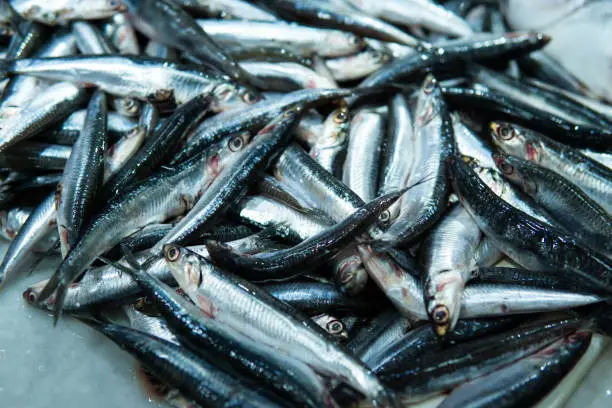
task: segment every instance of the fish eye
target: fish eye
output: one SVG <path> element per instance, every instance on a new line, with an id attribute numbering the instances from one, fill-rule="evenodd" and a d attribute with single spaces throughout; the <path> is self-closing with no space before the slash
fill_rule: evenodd
<path id="1" fill-rule="evenodd" d="M 385 224 L 389 222 L 391 218 L 391 215 L 389 210 L 385 210 L 379 215 L 378 219 L 380 223 Z"/>
<path id="2" fill-rule="evenodd" d="M 339 124 L 344 123 L 348 120 L 348 114 L 346 110 L 347 109 L 341 109 L 335 114 L 333 119 L 334 121 L 335 122 Z"/>
<path id="3" fill-rule="evenodd" d="M 175 262 L 180 256 L 180 250 L 175 246 L 169 245 L 171 246 L 167 246 L 164 250 L 166 259 L 171 262 Z"/>
<path id="4" fill-rule="evenodd" d="M 426 93 L 430 93 L 434 91 L 436 83 L 436 80 L 433 78 L 429 78 L 431 79 L 428 79 L 424 86 L 423 91 Z"/>
<path id="5" fill-rule="evenodd" d="M 243 147 L 244 143 L 244 142 L 241 136 L 236 136 L 232 138 L 231 138 L 229 142 L 228 141 L 228 146 L 231 151 L 235 152 L 239 150 Z"/>
<path id="6" fill-rule="evenodd" d="M 246 91 L 242 96 L 243 101 L 248 104 L 251 104 L 257 101 L 257 99 L 256 95 L 249 91 Z"/>
<path id="7" fill-rule="evenodd" d="M 444 306 L 440 305 L 435 308 L 433 312 L 433 316 L 432 316 L 436 324 L 441 325 L 448 323 L 449 319 L 449 314 L 448 309 Z"/>
<path id="8" fill-rule="evenodd" d="M 504 140 L 509 140 L 513 138 L 514 136 L 514 130 L 507 126 L 501 126 L 499 130 L 499 136 Z"/>
<path id="9" fill-rule="evenodd" d="M 344 326 L 342 322 L 337 320 L 334 320 L 329 322 L 326 326 L 327 330 L 330 334 L 337 334 L 341 333 L 344 329 Z"/>

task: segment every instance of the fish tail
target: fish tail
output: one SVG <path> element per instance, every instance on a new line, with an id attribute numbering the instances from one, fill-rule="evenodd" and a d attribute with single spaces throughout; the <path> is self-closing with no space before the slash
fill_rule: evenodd
<path id="1" fill-rule="evenodd" d="M 54 274 L 49 280 L 39 295 L 36 303 L 40 306 L 43 302 L 50 298 L 52 294 L 56 291 L 60 283 L 60 273 L 58 269 Z"/>
<path id="2" fill-rule="evenodd" d="M 68 285 L 64 282 L 60 281 L 57 288 L 53 314 L 54 314 L 53 325 L 56 326 L 61 316 L 63 310 L 63 306 L 68 289 Z"/>

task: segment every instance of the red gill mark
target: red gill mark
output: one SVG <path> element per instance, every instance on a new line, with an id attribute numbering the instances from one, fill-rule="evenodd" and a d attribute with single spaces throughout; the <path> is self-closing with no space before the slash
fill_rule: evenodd
<path id="1" fill-rule="evenodd" d="M 526 158 L 531 161 L 539 161 L 539 153 L 536 147 L 531 142 L 527 142 L 525 146 L 526 152 Z"/>

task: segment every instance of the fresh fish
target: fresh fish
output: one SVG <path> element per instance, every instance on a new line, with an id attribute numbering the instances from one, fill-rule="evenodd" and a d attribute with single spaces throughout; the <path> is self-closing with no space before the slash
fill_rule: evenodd
<path id="1" fill-rule="evenodd" d="M 145 140 L 146 134 L 146 127 L 138 126 L 126 134 L 108 149 L 105 153 L 104 181 L 107 181 L 125 165 L 139 150 Z"/>
<path id="2" fill-rule="evenodd" d="M 357 295 L 364 291 L 368 282 L 368 274 L 363 264 L 355 246 L 353 245 L 342 250 L 332 259 L 333 275 L 334 281 L 343 293 L 353 296 Z"/>
<path id="3" fill-rule="evenodd" d="M 389 110 L 388 130 L 386 134 L 385 146 L 382 157 L 382 162 L 381 167 L 382 171 L 378 193 L 379 195 L 386 194 L 394 190 L 407 187 L 413 158 L 415 153 L 415 134 L 413 131 L 413 122 L 406 98 L 401 94 L 395 94 L 391 100 Z M 390 207 L 390 218 L 389 222 L 393 223 L 399 214 L 400 210 L 401 201 Z"/>
<path id="4" fill-rule="evenodd" d="M 326 313 L 340 310 L 356 312 L 368 312 L 373 307 L 364 298 L 349 297 L 340 292 L 334 285 L 326 283 L 310 282 L 288 282 L 284 283 L 269 284 L 262 287 L 277 299 L 290 305 L 298 310 L 308 314 L 319 313 Z"/>
<path id="5" fill-rule="evenodd" d="M 132 26 L 126 14 L 120 13 L 116 13 L 108 20 L 103 23 L 103 34 L 121 54 L 140 55 L 140 49 L 134 28 Z"/>
<path id="6" fill-rule="evenodd" d="M 568 317 L 549 318 L 542 321 L 536 320 L 507 332 L 491 336 L 480 338 L 453 346 L 441 352 L 437 350 L 422 353 L 413 363 L 399 371 L 380 375 L 381 380 L 392 388 L 409 395 L 426 395 L 433 392 L 439 392 L 490 373 L 508 364 L 530 355 L 578 329 L 582 323 L 579 319 Z"/>
<path id="7" fill-rule="evenodd" d="M 106 183 L 104 196 L 112 197 L 118 194 L 131 184 L 155 172 L 172 154 L 185 136 L 209 110 L 214 98 L 209 94 L 203 94 L 197 96 L 175 110 L 173 114 L 165 120 L 161 126 L 154 130 L 141 149 Z"/>
<path id="8" fill-rule="evenodd" d="M 324 61 L 334 80 L 340 82 L 361 79 L 371 74 L 389 62 L 391 58 L 391 54 L 385 51 L 381 51 L 369 48 L 353 55 L 329 58 Z"/>
<path id="9" fill-rule="evenodd" d="M 347 138 L 351 123 L 349 116 L 349 109 L 345 104 L 338 108 L 329 114 L 323 123 L 321 131 L 316 133 L 314 139 L 311 140 L 309 154 L 311 157 L 330 173 L 336 175 L 340 172 L 341 163 L 345 156 L 347 145 Z"/>
<path id="10" fill-rule="evenodd" d="M 295 270 L 299 266 L 308 265 L 312 267 L 326 258 L 332 253 L 346 245 L 367 228 L 377 221 L 380 214 L 401 196 L 402 192 L 395 192 L 381 197 L 361 207 L 344 220 L 314 236 L 289 249 L 248 256 L 236 253 L 226 246 L 214 241 L 207 242 L 206 246 L 213 261 L 252 280 L 281 280 L 295 276 L 301 272 Z"/>
<path id="11" fill-rule="evenodd" d="M 92 97 L 89 103 L 83 129 L 72 150 L 56 193 L 57 224 L 62 256 L 65 257 L 68 252 L 74 245 L 83 232 L 83 227 L 93 214 L 93 210 L 96 206 L 95 201 L 99 196 L 99 191 L 103 182 L 105 161 L 104 156 L 107 146 L 106 118 L 107 110 L 107 102 L 105 94 L 98 91 Z"/>
<path id="12" fill-rule="evenodd" d="M 198 20 L 198 24 L 218 43 L 228 46 L 268 46 L 273 45 L 288 49 L 307 57 L 314 53 L 322 57 L 338 57 L 350 55 L 360 50 L 364 43 L 353 34 L 342 31 L 305 26 L 274 21 L 214 20 L 206 20 Z"/>
<path id="13" fill-rule="evenodd" d="M 350 0 L 348 1 L 369 14 L 402 26 L 419 26 L 427 29 L 461 37 L 466 36 L 470 36 L 473 32 L 468 23 L 458 16 L 430 0 Z"/>
<path id="14" fill-rule="evenodd" d="M 3 61 L 0 67 L 0 71 L 16 74 L 29 75 L 45 79 L 59 81 L 68 81 L 96 85 L 102 90 L 116 96 L 130 97 L 149 102 L 182 104 L 200 94 L 211 92 L 217 97 L 220 110 L 255 102 L 257 98 L 250 89 L 235 83 L 220 75 L 203 71 L 196 67 L 174 63 L 159 59 L 136 56 L 78 56 L 57 58 L 23 59 L 11 61 Z"/>
<path id="15" fill-rule="evenodd" d="M 276 16 L 263 9 L 242 0 L 178 0 L 177 3 L 189 10 L 204 14 L 209 17 L 242 20 L 273 21 L 277 20 Z"/>
<path id="16" fill-rule="evenodd" d="M 123 309 L 128 318 L 131 327 L 136 330 L 143 332 L 175 344 L 180 345 L 178 338 L 173 334 L 164 320 L 160 317 L 150 316 L 141 312 L 133 305 L 123 307 Z"/>
<path id="17" fill-rule="evenodd" d="M 54 194 L 51 194 L 36 208 L 32 212 L 13 240 L 6 253 L 0 266 L 0 286 L 14 275 L 20 273 L 32 265 L 32 257 L 31 250 L 51 232 L 55 229 L 56 216 L 54 200 Z"/>
<path id="18" fill-rule="evenodd" d="M 447 161 L 452 155 L 455 149 L 452 122 L 437 82 L 432 75 L 427 77 L 419 93 L 414 125 L 415 149 L 410 174 L 406 184 L 410 189 L 406 195 L 401 199 L 399 215 L 381 237 L 377 238 L 382 245 L 390 247 L 403 243 L 407 243 L 417 238 L 437 221 L 445 209 L 448 192 L 448 187 L 445 174 Z"/>
<path id="19" fill-rule="evenodd" d="M 195 354 L 191 351 L 175 344 L 148 334 L 123 326 L 81 318 L 84 323 L 99 331 L 125 350 L 134 356 L 158 376 L 189 398 L 204 406 L 219 407 L 233 405 L 247 407 L 280 407 L 276 403 L 240 384 L 240 381 Z"/>
<path id="20" fill-rule="evenodd" d="M 163 0 L 122 0 L 136 29 L 140 31 L 148 37 L 156 41 L 181 50 L 203 63 L 211 66 L 227 75 L 234 80 L 246 83 L 252 83 L 252 79 L 239 65 L 226 55 L 223 49 L 211 39 L 189 14 L 173 1 Z"/>
<path id="21" fill-rule="evenodd" d="M 216 175 L 217 164 L 227 155 L 224 147 L 220 147 L 220 152 L 210 152 L 208 156 L 201 155 L 173 169 L 161 172 L 110 200 L 85 227 L 81 236 L 56 271 L 37 301 L 43 302 L 57 290 L 56 301 L 54 307 L 56 319 L 59 318 L 67 288 L 96 258 L 118 244 L 121 240 L 149 224 L 159 223 L 185 213 L 192 207 L 196 199 Z M 119 224 L 117 220 L 124 220 Z"/>
<path id="22" fill-rule="evenodd" d="M 424 266 L 423 284 L 426 308 L 438 335 L 443 336 L 448 332 L 453 330 L 459 318 L 459 311 L 463 289 L 471 274 L 476 267 L 476 253 L 482 237 L 481 231 L 471 216 L 461 205 L 457 205 L 434 227 L 429 235 L 423 242 L 421 248 L 421 259 Z"/>
<path id="23" fill-rule="evenodd" d="M 612 171 L 599 163 L 590 159 L 571 147 L 565 146 L 544 136 L 515 125 L 511 125 L 503 122 L 499 123 L 495 122 L 491 126 L 491 133 L 494 143 L 505 152 L 532 162 L 555 172 L 577 186 L 609 213 L 612 213 Z"/>
<path id="24" fill-rule="evenodd" d="M 115 0 L 64 0 L 49 2 L 38 0 L 12 0 L 11 4 L 19 14 L 28 19 L 50 25 L 63 25 L 73 20 L 99 19 L 109 17 L 118 12 L 125 11 L 125 6 L 121 1 Z"/>
<path id="25" fill-rule="evenodd" d="M 21 228 L 25 223 L 34 209 L 30 207 L 20 207 L 15 207 L 5 211 L 0 212 L 0 236 L 8 241 L 13 241 Z"/>
<path id="26" fill-rule="evenodd" d="M 570 371 L 586 351 L 590 343 L 592 334 L 586 331 L 579 331 L 563 338 L 530 356 L 525 357 L 509 366 L 458 387 L 439 406 L 440 408 L 462 406 L 482 407 L 491 404 L 501 407 L 507 407 L 521 405 L 533 405 L 557 385 L 562 378 Z"/>
<path id="27" fill-rule="evenodd" d="M 0 153 L 0 167 L 26 171 L 35 169 L 44 171 L 63 170 L 72 150 L 70 146 L 54 145 L 46 144 L 35 142 L 25 141 L 10 147 L 2 153 Z"/>
<path id="28" fill-rule="evenodd" d="M 22 114 L 13 116 L 2 121 L 0 131 L 0 152 L 20 141 L 26 139 L 35 135 L 50 125 L 63 119 L 82 104 L 85 98 L 85 91 L 70 83 L 61 82 L 47 88 L 37 98 L 33 99 L 27 104 L 23 106 Z"/>
<path id="29" fill-rule="evenodd" d="M 266 1 L 265 5 L 273 10 L 280 16 L 289 20 L 303 21 L 322 27 L 328 27 L 354 33 L 361 36 L 376 38 L 383 41 L 390 41 L 415 46 L 419 44 L 418 40 L 390 24 L 371 16 L 342 0 L 273 0 Z"/>
<path id="30" fill-rule="evenodd" d="M 295 315 L 291 308 L 276 300 L 270 295 L 248 282 L 220 270 L 185 249 L 173 245 L 169 245 L 164 248 L 165 257 L 174 277 L 185 292 L 203 311 L 231 330 L 248 330 L 248 334 L 253 340 L 274 350 L 304 363 L 321 375 L 339 380 L 361 392 L 370 400 L 383 405 L 389 403 L 389 396 L 378 380 L 361 364 L 337 346 L 327 340 L 326 337 L 314 323 Z M 246 326 L 243 322 L 250 322 Z"/>
<path id="31" fill-rule="evenodd" d="M 335 82 L 319 74 L 313 70 L 300 64 L 289 62 L 274 62 L 244 61 L 239 64 L 245 71 L 265 82 L 267 90 L 289 91 L 299 89 L 315 89 L 326 88 L 331 89 L 339 87 Z"/>
<path id="32" fill-rule="evenodd" d="M 557 228 L 546 224 L 509 205 L 482 182 L 468 164 L 459 157 L 450 162 L 450 173 L 455 191 L 460 197 L 462 203 L 475 220 L 482 231 L 494 240 L 497 247 L 502 249 L 514 261 L 530 269 L 563 275 L 576 280 L 581 280 L 588 289 L 609 292 L 612 267 L 610 261 L 578 244 L 576 240 Z"/>
<path id="33" fill-rule="evenodd" d="M 373 363 L 383 354 L 384 354 L 387 347 L 407 335 L 412 328 L 411 322 L 405 318 L 400 316 L 395 318 L 393 322 L 385 327 L 383 331 L 378 335 L 372 339 L 373 340 L 355 354 L 369 367 L 372 367 Z"/>
<path id="34" fill-rule="evenodd" d="M 612 218 L 607 212 L 591 199 L 579 188 L 553 171 L 542 167 L 532 162 L 508 155 L 496 154 L 494 158 L 499 169 L 505 177 L 518 186 L 551 214 L 559 224 L 586 244 L 609 257 L 612 256 Z"/>
<path id="35" fill-rule="evenodd" d="M 367 109 L 361 109 L 355 113 L 351 121 L 350 127 L 349 140 L 343 174 L 342 178 L 345 184 L 363 200 L 367 202 L 373 200 L 377 195 L 378 170 L 381 146 L 384 135 L 385 122 L 384 116 L 380 114 Z"/>
<path id="36" fill-rule="evenodd" d="M 84 55 L 97 55 L 112 54 L 116 52 L 113 45 L 108 42 L 103 36 L 101 31 L 93 24 L 83 21 L 77 21 L 72 24 L 72 32 L 76 41 L 76 45 L 80 53 Z"/>
<path id="37" fill-rule="evenodd" d="M 463 155 L 474 158 L 482 168 L 495 168 L 495 163 L 492 158 L 493 150 L 488 144 L 467 126 L 462 121 L 458 115 L 451 114 L 455 138 L 457 145 L 457 150 Z"/>

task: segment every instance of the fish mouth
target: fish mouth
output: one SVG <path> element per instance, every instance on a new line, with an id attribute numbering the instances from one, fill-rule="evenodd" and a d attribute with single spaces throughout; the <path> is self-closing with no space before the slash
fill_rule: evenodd
<path id="1" fill-rule="evenodd" d="M 450 312 L 448 308 L 444 305 L 437 305 L 432 312 L 431 316 L 435 325 L 435 329 L 436 333 L 439 337 L 444 337 L 448 333 L 450 325 Z"/>

